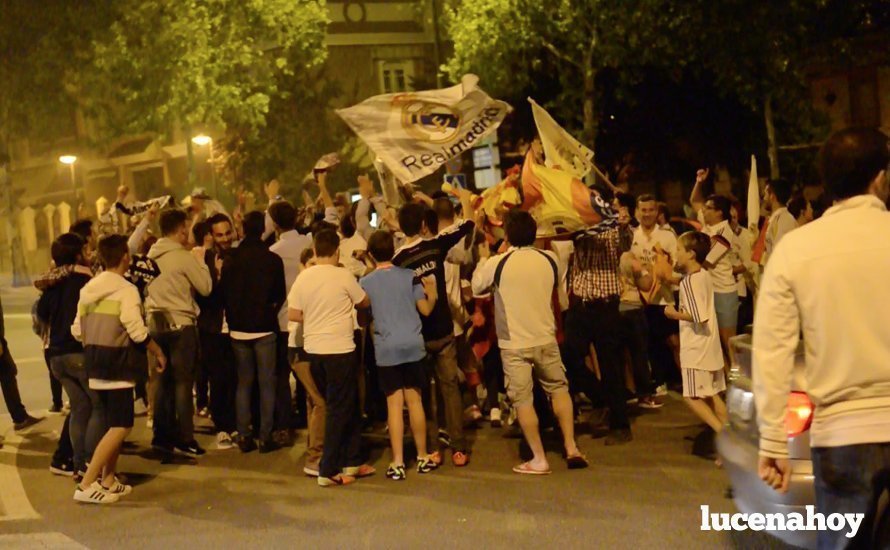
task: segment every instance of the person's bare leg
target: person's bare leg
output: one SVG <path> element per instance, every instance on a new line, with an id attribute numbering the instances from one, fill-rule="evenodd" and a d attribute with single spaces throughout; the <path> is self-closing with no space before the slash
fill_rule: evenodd
<path id="1" fill-rule="evenodd" d="M 721 427 L 728 422 L 728 412 L 725 404 L 720 395 L 715 395 L 709 398 L 709 403 L 716 416 L 721 423 Z"/>
<path id="2" fill-rule="evenodd" d="M 687 397 L 683 399 L 689 407 L 698 417 L 709 425 L 715 432 L 719 432 L 721 430 L 723 425 L 714 412 L 709 404 L 704 399 Z"/>
<path id="3" fill-rule="evenodd" d="M 81 487 L 88 487 L 100 477 L 105 469 L 112 464 L 112 460 L 116 455 L 130 430 L 127 428 L 109 428 L 95 449 L 89 466 L 81 482 Z"/>
<path id="4" fill-rule="evenodd" d="M 552 407 L 554 414 L 557 418 L 563 435 L 565 448 L 567 457 L 572 457 L 580 454 L 574 438 L 574 415 L 572 399 L 568 391 L 559 391 L 551 394 Z"/>
<path id="5" fill-rule="evenodd" d="M 731 365 L 730 348 L 730 344 L 729 342 L 730 338 L 736 335 L 736 330 L 732 328 L 720 328 L 718 331 L 719 333 L 724 361 L 724 372 L 728 377 Z"/>
<path id="6" fill-rule="evenodd" d="M 676 368 L 680 369 L 680 343 L 678 334 L 673 334 L 668 336 L 667 343 L 672 353 L 674 360 Z"/>
<path id="7" fill-rule="evenodd" d="M 418 457 L 427 457 L 426 432 L 426 419 L 419 390 L 412 388 L 406 388 L 404 391 L 404 397 L 408 407 L 410 428 L 413 435 Z"/>
<path id="8" fill-rule="evenodd" d="M 549 470 L 549 464 L 546 457 L 539 431 L 539 422 L 532 402 L 524 405 L 516 407 L 517 412 L 520 425 L 525 438 L 533 454 L 533 458 L 530 462 L 531 467 L 537 470 Z"/>
<path id="9" fill-rule="evenodd" d="M 404 428 L 403 411 L 404 397 L 402 391 L 400 390 L 386 396 L 388 412 L 387 422 L 393 458 L 393 463 L 397 465 L 404 465 L 403 448 Z"/>

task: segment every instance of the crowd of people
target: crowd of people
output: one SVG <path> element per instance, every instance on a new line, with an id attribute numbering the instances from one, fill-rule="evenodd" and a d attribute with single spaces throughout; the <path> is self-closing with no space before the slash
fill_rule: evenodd
<path id="1" fill-rule="evenodd" d="M 35 283 L 42 293 L 35 311 L 52 377 L 67 394 L 71 405 L 50 471 L 77 479 L 76 501 L 110 504 L 133 490 L 115 475 L 119 452 L 134 423 L 134 397 L 147 405 L 152 447 L 165 457 L 180 452 L 196 458 L 206 453 L 195 437 L 195 416 L 209 418 L 216 433 L 216 447 L 265 454 L 295 443 L 295 427 L 307 426 L 307 450 L 302 471 L 323 486 L 347 485 L 376 471 L 363 461 L 361 433 L 367 423 L 386 420 L 393 458 L 384 475 L 404 481 L 408 472 L 404 438 L 406 414 L 416 453 L 415 472 L 425 475 L 444 465 L 448 452 L 454 467 L 467 467 L 472 449 L 464 430 L 467 422 L 517 423 L 533 457 L 512 469 L 519 474 L 540 475 L 552 472 L 540 435 L 544 422 L 560 429 L 569 470 L 589 466 L 574 440 L 580 402 L 590 401 L 592 430 L 611 446 L 632 441 L 629 407 L 660 409 L 669 384 L 679 384 L 690 408 L 717 433 L 728 416 L 722 399 L 730 358 L 729 339 L 751 321 L 757 281 L 777 244 L 786 234 L 813 218 L 813 207 L 784 180 L 769 180 L 765 204 L 770 212 L 757 236 L 745 227 L 741 204 L 727 195 L 703 194 L 710 172 L 699 170 L 689 204 L 701 229 L 676 234 L 666 207 L 651 195 L 636 196 L 599 187 L 601 223 L 574 234 L 546 235 L 530 213 L 515 208 L 496 221 L 475 210 L 471 192 L 415 194 L 400 209 L 389 208 L 366 175 L 358 179 L 361 199 L 354 203 L 327 190 L 328 169 L 314 171 L 317 200 L 304 193 L 305 205 L 299 208 L 278 196 L 277 182 L 266 187 L 269 203 L 265 210 L 229 213 L 198 188 L 184 210 L 159 200 L 138 212 L 119 203 L 112 207 L 134 216 L 128 221 L 102 225 L 80 220 L 51 244 L 54 268 Z M 11 406 L 17 430 L 38 420 Z M 53 408 L 61 408 L 61 393 L 53 390 Z"/>

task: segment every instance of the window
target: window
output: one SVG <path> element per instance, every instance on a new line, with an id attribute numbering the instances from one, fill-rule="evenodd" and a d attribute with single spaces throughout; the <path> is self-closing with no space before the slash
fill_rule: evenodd
<path id="1" fill-rule="evenodd" d="M 411 82 L 414 76 L 414 65 L 413 61 L 381 61 L 379 64 L 379 76 L 381 89 L 383 93 L 395 93 L 409 91 L 412 89 Z"/>
<path id="2" fill-rule="evenodd" d="M 499 183 L 500 177 L 500 173 L 499 166 L 500 162 L 499 153 L 496 145 L 492 143 L 494 140 L 488 140 L 489 144 L 472 150 L 474 173 L 474 180 L 477 189 L 483 189 L 491 187 Z"/>

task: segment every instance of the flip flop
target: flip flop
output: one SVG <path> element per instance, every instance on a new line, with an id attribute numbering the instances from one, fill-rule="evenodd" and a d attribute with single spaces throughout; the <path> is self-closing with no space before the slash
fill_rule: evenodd
<path id="1" fill-rule="evenodd" d="M 589 466 L 587 458 L 580 454 L 573 456 L 567 458 L 567 465 L 569 470 L 579 469 L 583 469 Z"/>
<path id="2" fill-rule="evenodd" d="M 527 475 L 548 475 L 552 472 L 550 469 L 544 470 L 537 470 L 532 467 L 529 462 L 525 462 L 517 466 L 513 467 L 513 472 L 515 473 Z"/>

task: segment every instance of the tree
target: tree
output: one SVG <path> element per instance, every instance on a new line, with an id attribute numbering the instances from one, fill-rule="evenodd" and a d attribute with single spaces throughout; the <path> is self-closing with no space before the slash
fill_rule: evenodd
<path id="1" fill-rule="evenodd" d="M 236 127 L 246 136 L 253 137 L 265 125 L 271 102 L 279 93 L 279 78 L 319 66 L 326 57 L 324 39 L 327 17 L 323 3 L 314 0 L 119 0 L 113 3 L 112 23 L 104 34 L 94 41 L 82 70 L 72 74 L 71 83 L 88 117 L 96 122 L 102 137 L 145 134 L 168 135 L 176 128 L 184 128 L 190 153 L 191 142 L 188 137 L 192 129 Z"/>
<path id="2" fill-rule="evenodd" d="M 468 71 L 478 74 L 483 85 L 497 95 L 516 98 L 516 94 L 546 80 L 556 81 L 560 92 L 558 98 L 545 104 L 571 127 L 577 126 L 580 118 L 584 141 L 592 147 L 595 142 L 599 117 L 596 110 L 597 78 L 606 69 L 620 69 L 620 76 L 630 83 L 636 76 L 635 68 L 653 64 L 670 63 L 672 67 L 683 67 L 685 57 L 679 54 L 684 44 L 678 39 L 698 21 L 696 12 L 679 8 L 667 0 L 559 0 L 555 3 L 530 0 L 462 0 L 456 7 L 447 11 L 449 34 L 454 43 L 454 55 L 446 66 L 451 78 L 455 80 Z"/>

